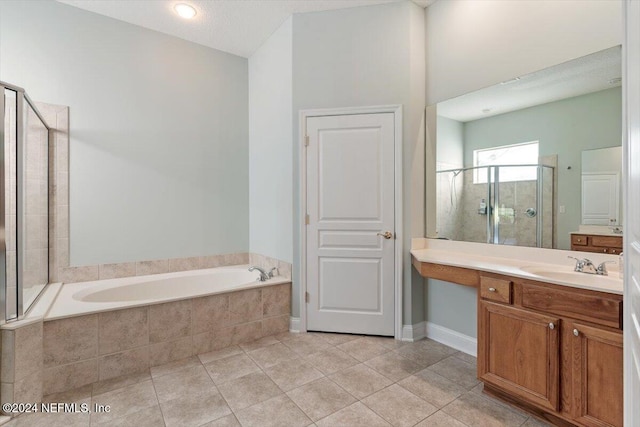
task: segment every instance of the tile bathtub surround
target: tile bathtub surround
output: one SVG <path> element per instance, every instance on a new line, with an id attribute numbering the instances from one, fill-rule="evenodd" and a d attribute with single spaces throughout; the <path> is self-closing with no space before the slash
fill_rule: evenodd
<path id="1" fill-rule="evenodd" d="M 27 402 L 40 401 L 43 394 L 43 348 L 42 344 L 43 334 L 43 322 L 39 321 L 12 329 L 1 329 L 1 338 L 0 385 L 0 399 L 2 403 L 11 402 Z"/>
<path id="2" fill-rule="evenodd" d="M 124 309 L 44 322 L 44 329 L 41 333 L 41 345 L 44 349 L 39 363 L 44 366 L 43 390 L 45 394 L 62 392 L 93 383 L 146 371 L 151 367 L 189 358 L 195 354 L 210 352 L 234 345 L 241 344 L 288 331 L 290 314 L 291 284 L 286 283 L 257 288 L 140 307 Z"/>
<path id="3" fill-rule="evenodd" d="M 51 402 L 88 402 L 112 405 L 112 412 L 99 414 L 27 414 L 9 422 L 8 427 L 31 426 L 68 425 L 87 427 L 99 425 L 170 426 L 301 426 L 406 426 L 432 427 L 445 426 L 548 426 L 516 408 L 483 394 L 475 378 L 475 359 L 429 340 L 400 344 L 392 339 L 321 333 L 293 334 L 286 332 L 274 336 L 146 369 L 141 373 L 99 382 L 60 394 L 45 396 L 44 400 Z M 382 353 L 363 363 L 350 356 L 360 354 L 356 349 L 374 343 Z M 404 356 L 421 352 L 433 355 L 417 362 Z M 398 375 L 397 365 L 404 363 L 409 367 L 406 375 Z M 326 373 L 317 368 L 332 366 Z M 342 346 L 351 341 L 353 346 Z M 353 363 L 344 363 L 349 357 Z"/>

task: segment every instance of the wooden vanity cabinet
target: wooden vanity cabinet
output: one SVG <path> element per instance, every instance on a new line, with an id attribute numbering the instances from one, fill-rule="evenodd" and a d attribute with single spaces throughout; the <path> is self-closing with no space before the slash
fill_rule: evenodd
<path id="1" fill-rule="evenodd" d="M 571 250 L 577 251 L 590 252 L 603 253 L 616 255 L 621 253 L 623 245 L 622 236 L 608 236 L 600 235 L 578 234 L 571 234 Z"/>
<path id="2" fill-rule="evenodd" d="M 502 276 L 492 275 L 486 278 L 481 275 L 478 308 L 478 376 L 484 382 L 486 390 L 535 412 L 557 425 L 573 425 L 589 427 L 622 427 L 622 411 L 622 333 L 621 328 L 622 296 L 559 286 Z M 502 283 L 501 290 L 488 284 Z"/>
<path id="3" fill-rule="evenodd" d="M 564 325 L 571 330 L 572 377 L 573 387 L 573 415 L 580 424 L 591 427 L 616 426 L 623 426 L 623 338 L 620 331 L 611 331 L 577 322 Z"/>
<path id="4" fill-rule="evenodd" d="M 559 393 L 560 379 L 559 375 L 560 359 L 559 318 L 482 300 L 479 305 L 478 368 L 478 375 L 481 380 L 501 389 L 514 397 L 524 399 L 541 407 L 555 411 L 559 410 Z"/>

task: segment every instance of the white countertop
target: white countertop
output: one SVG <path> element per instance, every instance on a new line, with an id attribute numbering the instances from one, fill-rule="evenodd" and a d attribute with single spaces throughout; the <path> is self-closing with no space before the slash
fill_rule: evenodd
<path id="1" fill-rule="evenodd" d="M 623 237 L 623 233 L 621 232 L 617 233 L 612 231 L 612 228 L 617 228 L 622 231 L 622 226 L 612 226 L 590 225 L 579 225 L 578 231 L 570 232 L 570 235 L 578 234 L 599 235 L 604 236 Z"/>
<path id="2" fill-rule="evenodd" d="M 573 272 L 575 263 L 566 256 L 573 256 L 579 258 L 589 257 L 596 265 L 604 261 L 617 261 L 617 256 L 600 254 L 588 254 L 583 252 L 521 247 L 450 241 L 431 239 L 413 239 L 411 254 L 420 262 L 439 264 L 472 269 L 517 277 L 564 286 L 617 294 L 623 294 L 623 280 L 619 278 L 618 268 L 617 264 L 609 264 L 609 275 L 604 277 L 590 274 Z M 557 272 L 567 277 L 561 279 L 545 277 L 532 273 L 526 270 L 534 270 Z"/>

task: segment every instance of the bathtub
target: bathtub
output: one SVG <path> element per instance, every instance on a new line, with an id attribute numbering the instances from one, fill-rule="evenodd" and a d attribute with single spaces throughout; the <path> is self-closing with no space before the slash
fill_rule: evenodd
<path id="1" fill-rule="evenodd" d="M 49 320 L 145 305 L 156 304 L 265 286 L 288 282 L 291 280 L 277 276 L 265 282 L 258 282 L 259 271 L 248 272 L 248 265 L 233 266 L 142 276 L 64 284 L 60 288 L 44 319 Z"/>
<path id="2" fill-rule="evenodd" d="M 88 384 L 147 371 L 153 367 L 284 332 L 289 330 L 291 303 L 291 282 L 289 278 L 279 276 L 264 282 L 257 281 L 258 271 L 248 272 L 248 265 L 242 265 L 144 276 L 65 284 L 50 285 L 40 302 L 52 301 L 42 319 L 43 360 L 42 389 L 44 395 L 71 390 Z"/>

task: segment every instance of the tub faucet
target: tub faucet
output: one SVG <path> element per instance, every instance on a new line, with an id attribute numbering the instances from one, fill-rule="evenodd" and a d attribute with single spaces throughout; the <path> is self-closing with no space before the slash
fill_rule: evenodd
<path id="1" fill-rule="evenodd" d="M 248 271 L 253 272 L 251 271 L 257 270 L 260 272 L 260 276 L 257 280 L 261 282 L 263 282 L 269 279 L 274 277 L 273 271 L 277 269 L 275 267 L 268 271 L 268 272 L 261 268 L 257 266 L 252 266 L 250 267 L 249 267 Z"/>

